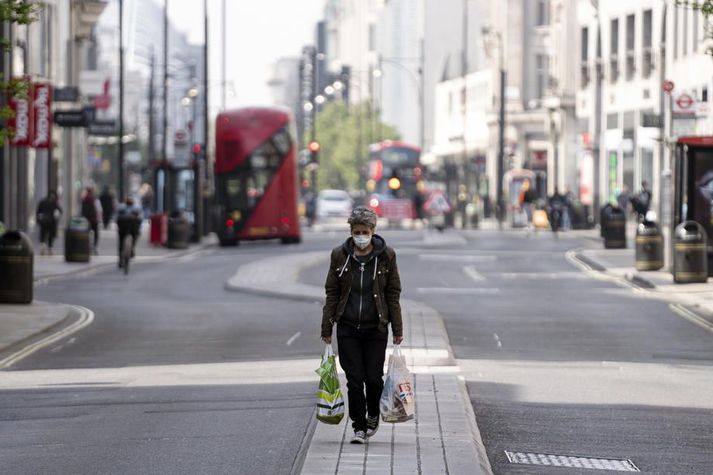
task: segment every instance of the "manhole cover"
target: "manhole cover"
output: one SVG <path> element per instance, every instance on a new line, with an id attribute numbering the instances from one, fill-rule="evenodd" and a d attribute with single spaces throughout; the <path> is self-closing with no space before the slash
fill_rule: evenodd
<path id="1" fill-rule="evenodd" d="M 627 459 L 611 459 L 592 457 L 558 455 L 550 454 L 516 452 L 504 451 L 510 463 L 536 465 L 590 469 L 636 472 L 641 472 L 632 461 Z"/>

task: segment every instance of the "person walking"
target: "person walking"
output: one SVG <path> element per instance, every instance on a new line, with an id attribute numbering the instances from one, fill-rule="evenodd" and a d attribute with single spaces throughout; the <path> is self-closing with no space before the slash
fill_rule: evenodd
<path id="1" fill-rule="evenodd" d="M 57 226 L 59 217 L 62 213 L 62 209 L 59 205 L 56 193 L 52 190 L 38 205 L 36 212 L 36 219 L 40 229 L 41 255 L 44 255 L 46 252 L 52 255 L 53 243 L 57 233 Z"/>
<path id="2" fill-rule="evenodd" d="M 99 197 L 99 200 L 101 204 L 102 212 L 102 216 L 103 226 L 105 230 L 108 229 L 108 226 L 114 214 L 115 210 L 115 199 L 113 194 L 110 190 L 108 186 L 105 186 L 102 192 Z"/>
<path id="3" fill-rule="evenodd" d="M 81 202 L 81 215 L 88 221 L 93 234 L 93 250 L 94 254 L 97 254 L 97 249 L 99 238 L 99 218 L 98 201 L 95 195 L 94 188 L 90 186 L 85 189 L 85 194 Z"/>
<path id="4" fill-rule="evenodd" d="M 403 328 L 400 302 L 401 284 L 394 250 L 388 246 L 383 238 L 376 234 L 377 216 L 372 210 L 364 206 L 357 206 L 348 219 L 352 235 L 341 245 L 332 250 L 325 286 L 326 300 L 323 310 L 321 329 L 322 340 L 329 345 L 332 341 L 332 326 L 337 323 L 337 339 L 340 364 L 346 374 L 347 382 L 349 415 L 354 433 L 350 443 L 363 444 L 378 431 L 380 415 L 379 401 L 383 387 L 383 368 L 388 340 L 388 327 L 391 323 L 394 345 L 400 345 L 403 340 Z"/>

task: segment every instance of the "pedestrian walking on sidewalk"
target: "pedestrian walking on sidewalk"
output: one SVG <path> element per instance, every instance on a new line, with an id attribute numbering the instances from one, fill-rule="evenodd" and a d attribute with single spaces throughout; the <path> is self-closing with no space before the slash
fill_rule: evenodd
<path id="1" fill-rule="evenodd" d="M 381 236 L 375 234 L 378 216 L 366 206 L 357 206 L 348 219 L 352 235 L 341 245 L 332 250 L 329 268 L 325 284 L 326 300 L 323 310 L 321 334 L 323 342 L 332 343 L 332 325 L 337 324 L 337 339 L 340 364 L 346 375 L 347 381 L 349 414 L 354 432 L 351 442 L 363 444 L 378 431 L 380 415 L 379 401 L 383 387 L 383 368 L 388 340 L 388 327 L 391 323 L 394 344 L 399 345 L 403 340 L 403 329 L 400 302 L 401 285 L 397 265 L 395 252 Z"/>
<path id="2" fill-rule="evenodd" d="M 108 186 L 105 186 L 101 194 L 100 195 L 99 200 L 101 205 L 103 226 L 105 230 L 108 229 L 109 224 L 114 214 L 116 206 L 115 205 L 115 199 L 114 195 L 110 190 Z"/>
<path id="3" fill-rule="evenodd" d="M 62 209 L 59 205 L 56 193 L 51 191 L 48 196 L 41 200 L 36 211 L 36 219 L 40 229 L 41 254 L 44 255 L 47 251 L 51 256 L 52 252 L 53 243 L 57 233 L 57 226 L 59 217 L 62 213 Z"/>
<path id="4" fill-rule="evenodd" d="M 84 218 L 86 218 L 93 233 L 93 246 L 94 254 L 97 254 L 97 249 L 99 238 L 100 204 L 95 194 L 93 187 L 90 186 L 86 188 L 84 196 L 81 203 L 81 213 Z"/>

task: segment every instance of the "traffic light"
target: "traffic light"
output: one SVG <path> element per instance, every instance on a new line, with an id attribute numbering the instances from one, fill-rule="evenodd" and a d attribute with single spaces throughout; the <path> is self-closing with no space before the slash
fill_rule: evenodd
<path id="1" fill-rule="evenodd" d="M 318 163 L 318 154 L 320 150 L 320 143 L 317 141 L 311 141 L 308 145 L 308 150 L 310 151 L 311 157 L 311 163 Z"/>

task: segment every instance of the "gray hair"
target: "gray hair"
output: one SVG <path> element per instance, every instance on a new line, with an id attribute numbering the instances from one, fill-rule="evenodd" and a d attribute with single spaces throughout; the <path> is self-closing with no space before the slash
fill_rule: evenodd
<path id="1" fill-rule="evenodd" d="M 375 229 L 377 222 L 377 217 L 376 213 L 369 208 L 365 206 L 358 206 L 354 208 L 347 222 L 352 228 L 356 225 L 365 225 L 371 228 L 372 230 Z"/>

